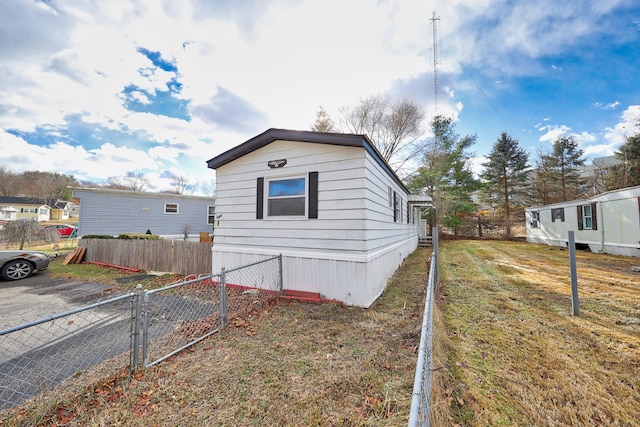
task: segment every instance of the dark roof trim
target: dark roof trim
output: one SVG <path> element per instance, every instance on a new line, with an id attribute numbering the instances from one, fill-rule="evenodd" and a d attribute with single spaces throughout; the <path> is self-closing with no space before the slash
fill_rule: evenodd
<path id="1" fill-rule="evenodd" d="M 324 144 L 357 147 L 361 147 L 367 150 L 387 174 L 409 195 L 409 191 L 383 158 L 373 144 L 366 135 L 335 133 L 328 133 L 308 131 L 298 131 L 292 130 L 271 128 L 264 132 L 229 150 L 207 161 L 208 168 L 215 169 L 267 145 L 277 140 L 294 141 Z"/>

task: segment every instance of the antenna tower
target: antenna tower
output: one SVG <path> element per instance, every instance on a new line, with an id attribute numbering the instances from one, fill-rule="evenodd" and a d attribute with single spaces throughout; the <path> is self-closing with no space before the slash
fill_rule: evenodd
<path id="1" fill-rule="evenodd" d="M 434 103 L 435 113 L 437 116 L 438 108 L 438 71 L 437 67 L 439 62 L 438 55 L 438 45 L 437 26 L 437 22 L 441 18 L 436 16 L 436 12 L 434 11 L 431 19 L 433 31 L 433 67 L 434 89 Z"/>

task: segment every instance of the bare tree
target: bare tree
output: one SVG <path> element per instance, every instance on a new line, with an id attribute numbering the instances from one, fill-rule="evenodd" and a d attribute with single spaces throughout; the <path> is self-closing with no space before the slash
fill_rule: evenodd
<path id="1" fill-rule="evenodd" d="M 9 197 L 14 196 L 18 196 L 21 188 L 20 181 L 21 180 L 20 176 L 14 173 L 10 170 L 4 166 L 0 166 L 0 196 Z"/>
<path id="2" fill-rule="evenodd" d="M 538 149 L 534 167 L 530 174 L 531 191 L 530 192 L 530 203 L 535 204 L 542 204 L 544 205 L 554 203 L 559 201 L 560 188 L 559 183 L 555 160 L 549 151 L 545 151 Z"/>
<path id="3" fill-rule="evenodd" d="M 71 176 L 63 174 L 44 171 L 27 171 L 21 174 L 21 187 L 28 196 L 37 198 L 47 205 L 50 201 L 65 200 L 71 199 L 71 191 L 69 187 L 76 185 L 77 181 Z"/>
<path id="4" fill-rule="evenodd" d="M 608 191 L 619 189 L 625 187 L 625 180 L 626 176 L 625 172 L 626 168 L 624 163 L 617 159 L 613 161 L 607 158 L 593 159 L 590 171 L 591 176 L 587 179 L 590 181 L 588 186 L 590 194 L 595 195 Z"/>
<path id="5" fill-rule="evenodd" d="M 412 99 L 404 98 L 393 100 L 386 94 L 366 97 L 361 99 L 355 107 L 342 107 L 341 112 L 341 125 L 349 132 L 368 135 L 384 159 L 397 171 L 409 161 L 424 153 L 426 142 L 419 142 L 418 138 L 424 134 L 425 109 Z"/>
<path id="6" fill-rule="evenodd" d="M 333 121 L 322 106 L 321 106 L 317 112 L 316 119 L 314 123 L 311 128 L 312 131 L 319 132 L 335 132 L 336 130 Z"/>
<path id="7" fill-rule="evenodd" d="M 26 221 L 13 221 L 6 223 L 1 231 L 0 229 L 0 237 L 4 245 L 18 245 L 20 250 L 24 249 L 25 245 L 29 246 L 38 241 L 44 240 L 50 243 L 59 241 L 59 235 L 55 230 L 51 229 L 47 230 L 42 228 L 37 222 L 36 220 L 30 220 Z"/>
<path id="8" fill-rule="evenodd" d="M 193 228 L 192 225 L 188 224 L 184 224 L 182 227 L 183 239 L 184 241 L 188 241 L 188 240 Z"/>
<path id="9" fill-rule="evenodd" d="M 215 179 L 212 179 L 208 182 L 203 182 L 199 183 L 200 189 L 201 187 L 202 192 L 208 196 L 213 197 L 215 196 L 216 187 L 216 183 Z"/>
<path id="10" fill-rule="evenodd" d="M 126 176 L 117 176 L 109 177 L 107 182 L 106 188 L 125 190 L 140 191 L 140 192 L 144 191 L 148 188 L 150 184 L 150 180 L 141 173 L 127 172 Z"/>
<path id="11" fill-rule="evenodd" d="M 172 172 L 168 175 L 171 180 L 171 184 L 173 187 L 173 192 L 177 194 L 191 194 L 195 189 L 196 185 L 190 183 L 190 179 L 186 176 L 178 174 Z"/>

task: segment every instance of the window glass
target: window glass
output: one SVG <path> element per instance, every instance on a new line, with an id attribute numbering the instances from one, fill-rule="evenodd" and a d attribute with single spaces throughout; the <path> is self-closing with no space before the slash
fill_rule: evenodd
<path id="1" fill-rule="evenodd" d="M 554 218 L 556 221 L 560 221 L 564 222 L 564 208 L 558 208 L 553 211 L 554 213 Z"/>
<path id="2" fill-rule="evenodd" d="M 213 206 L 208 206 L 207 211 L 207 224 L 212 225 L 210 224 L 214 224 L 215 220 L 215 207 Z"/>
<path id="3" fill-rule="evenodd" d="M 584 206 L 583 207 L 583 217 L 584 229 L 592 229 L 592 218 L 591 205 L 586 205 Z"/>
<path id="4" fill-rule="evenodd" d="M 291 179 L 273 180 L 269 180 L 268 187 L 267 216 L 306 216 L 306 178 L 289 178 Z"/>
<path id="5" fill-rule="evenodd" d="M 269 182 L 269 197 L 275 197 L 298 196 L 304 196 L 305 192 L 305 178 L 297 178 L 293 179 L 275 180 Z"/>
<path id="6" fill-rule="evenodd" d="M 170 214 L 177 214 L 178 212 L 178 204 L 172 203 L 165 203 L 165 213 Z"/>

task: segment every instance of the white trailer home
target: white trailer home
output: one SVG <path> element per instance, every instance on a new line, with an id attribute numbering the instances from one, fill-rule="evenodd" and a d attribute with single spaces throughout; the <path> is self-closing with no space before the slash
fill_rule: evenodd
<path id="1" fill-rule="evenodd" d="M 283 283 L 285 289 L 312 293 L 324 298 L 340 301 L 348 305 L 369 307 L 383 291 L 388 280 L 406 257 L 418 246 L 419 217 L 409 201 L 409 192 L 365 135 L 359 135 L 271 129 L 209 160 L 208 167 L 216 170 L 216 223 L 213 248 L 213 272 L 231 268 L 265 258 L 270 255 L 283 254 Z"/>
<path id="2" fill-rule="evenodd" d="M 624 189 L 607 192 L 588 199 L 529 208 L 525 209 L 526 215 L 526 237 L 528 242 L 545 244 L 557 246 L 567 246 L 568 240 L 568 231 L 574 231 L 576 245 L 588 246 L 592 252 L 601 252 L 619 255 L 640 257 L 640 187 L 632 187 Z"/>

